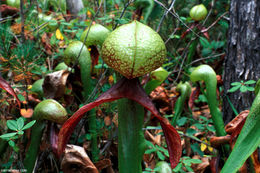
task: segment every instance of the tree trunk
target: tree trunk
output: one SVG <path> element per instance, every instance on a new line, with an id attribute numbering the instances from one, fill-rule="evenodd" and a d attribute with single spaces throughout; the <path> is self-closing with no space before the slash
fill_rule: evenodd
<path id="1" fill-rule="evenodd" d="M 78 18 L 82 21 L 86 19 L 86 15 L 84 14 L 78 15 L 78 14 L 80 11 L 81 10 L 84 8 L 84 4 L 83 4 L 82 0 L 66 0 L 67 8 L 72 16 L 72 18 L 80 17 Z"/>
<path id="2" fill-rule="evenodd" d="M 260 0 L 231 0 L 230 9 L 230 23 L 228 37 L 228 41 L 227 54 L 225 58 L 224 73 L 224 89 L 225 93 L 223 109 L 225 122 L 230 121 L 235 115 L 228 101 L 228 97 L 232 103 L 237 111 L 240 112 L 243 110 L 250 108 L 255 96 L 253 92 L 248 91 L 244 93 L 238 91 L 231 93 L 226 92 L 231 88 L 231 82 L 237 82 L 251 80 L 255 80 L 257 81 L 260 77 Z"/>

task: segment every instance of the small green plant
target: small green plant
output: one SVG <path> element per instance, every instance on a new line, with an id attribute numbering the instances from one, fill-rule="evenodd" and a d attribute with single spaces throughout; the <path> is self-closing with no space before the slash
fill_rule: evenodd
<path id="1" fill-rule="evenodd" d="M 160 160 L 165 160 L 165 156 L 169 157 L 169 155 L 168 150 L 167 150 L 161 146 L 155 145 L 149 141 L 146 141 L 146 146 L 147 144 L 148 148 L 145 152 L 145 154 L 147 154 L 156 153 L 156 154 Z"/>
<path id="2" fill-rule="evenodd" d="M 25 130 L 31 127 L 35 124 L 36 120 L 34 120 L 30 122 L 25 125 L 24 123 L 24 119 L 25 118 L 21 117 L 16 120 L 9 120 L 7 121 L 7 125 L 8 129 L 15 131 L 16 132 L 7 133 L 0 136 L 0 138 L 1 138 L 8 141 L 8 143 L 14 150 L 14 151 L 18 152 L 19 150 L 19 149 L 16 145 L 14 141 L 15 140 L 22 136 L 24 134 L 24 130 Z"/>
<path id="3" fill-rule="evenodd" d="M 193 172 L 195 171 L 191 168 L 191 164 L 198 164 L 203 162 L 199 159 L 193 159 L 189 157 L 185 156 L 186 157 L 182 157 L 179 164 L 175 167 L 176 168 L 172 170 L 177 173 Z"/>
<path id="4" fill-rule="evenodd" d="M 225 46 L 225 42 L 223 41 L 216 41 L 214 40 L 210 41 L 203 37 L 200 37 L 199 41 L 201 46 L 202 46 L 202 52 L 201 52 L 203 57 L 211 56 L 217 52 L 218 52 L 218 49 L 223 48 Z M 210 62 L 215 60 L 217 58 L 213 58 L 208 60 L 205 62 Z"/>
<path id="5" fill-rule="evenodd" d="M 254 87 L 253 86 L 249 86 L 256 83 L 256 81 L 252 80 L 246 81 L 245 83 L 242 79 L 240 82 L 235 82 L 231 83 L 232 86 L 234 86 L 227 91 L 230 92 L 234 92 L 238 90 L 239 88 L 240 92 L 254 91 Z"/>

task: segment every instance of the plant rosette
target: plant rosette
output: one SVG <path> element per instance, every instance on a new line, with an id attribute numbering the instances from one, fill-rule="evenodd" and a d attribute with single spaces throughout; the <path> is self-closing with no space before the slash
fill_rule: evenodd
<path id="1" fill-rule="evenodd" d="M 149 27 L 137 21 L 132 22 L 121 26 L 112 32 L 103 43 L 102 50 L 102 58 L 106 64 L 122 74 L 124 77 L 107 91 L 99 96 L 96 100 L 82 107 L 71 116 L 63 125 L 59 133 L 58 146 L 58 152 L 60 156 L 62 154 L 71 135 L 74 129 L 86 112 L 103 103 L 125 98 L 137 102 L 153 114 L 153 118 L 157 118 L 162 126 L 169 152 L 169 156 L 172 168 L 174 168 L 178 163 L 182 153 L 181 144 L 181 140 L 179 134 L 169 122 L 168 120 L 162 117 L 157 110 L 141 85 L 138 77 L 146 74 L 156 69 L 162 65 L 166 56 L 166 49 L 163 41 L 157 33 Z M 127 172 L 131 171 L 122 169 L 123 172 Z M 125 134 L 125 136 L 134 134 L 135 132 L 129 134 Z M 142 132 L 142 127 L 139 131 L 137 133 Z M 124 122 L 124 117 L 120 119 Z M 141 169 L 136 169 L 138 173 Z"/>
<path id="2" fill-rule="evenodd" d="M 204 20 L 207 15 L 207 11 L 206 7 L 202 4 L 201 4 L 194 6 L 190 11 L 190 16 L 193 20 L 198 21 Z"/>

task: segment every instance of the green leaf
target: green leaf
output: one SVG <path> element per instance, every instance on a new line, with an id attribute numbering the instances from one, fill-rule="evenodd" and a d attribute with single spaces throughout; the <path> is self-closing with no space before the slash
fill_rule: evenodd
<path id="1" fill-rule="evenodd" d="M 17 119 L 17 129 L 20 130 L 21 130 L 24 125 L 24 121 L 23 117 L 21 117 Z"/>
<path id="2" fill-rule="evenodd" d="M 146 168 L 145 169 L 145 170 L 150 171 L 154 170 L 148 167 Z"/>
<path id="3" fill-rule="evenodd" d="M 174 38 L 179 39 L 181 37 L 178 35 L 170 35 L 169 38 L 173 39 Z"/>
<path id="4" fill-rule="evenodd" d="M 14 141 L 10 140 L 9 142 L 8 140 L 8 144 L 12 147 L 15 152 L 18 152 L 19 150 L 19 149 L 16 145 Z"/>
<path id="5" fill-rule="evenodd" d="M 192 125 L 196 127 L 200 130 L 206 129 L 205 128 L 205 126 L 203 124 L 197 123 L 195 124 Z"/>
<path id="6" fill-rule="evenodd" d="M 191 149 L 195 152 L 196 152 L 201 156 L 205 155 L 204 154 L 200 149 L 200 147 L 198 143 L 195 143 L 191 145 Z"/>
<path id="7" fill-rule="evenodd" d="M 50 40 L 50 44 L 53 45 L 55 44 L 57 39 L 56 38 L 55 34 L 53 34 Z"/>
<path id="8" fill-rule="evenodd" d="M 215 130 L 214 126 L 211 126 L 207 125 L 206 127 L 209 131 L 214 132 L 215 132 Z"/>
<path id="9" fill-rule="evenodd" d="M 115 22 L 119 24 L 124 24 L 129 23 L 129 20 L 124 19 L 120 19 L 118 18 L 114 20 L 116 21 Z"/>
<path id="10" fill-rule="evenodd" d="M 253 80 L 248 80 L 250 81 L 246 81 L 244 84 L 250 85 L 251 84 L 255 84 L 257 82 Z"/>
<path id="11" fill-rule="evenodd" d="M 19 135 L 23 135 L 24 133 L 24 131 L 18 131 L 17 134 Z"/>
<path id="12" fill-rule="evenodd" d="M 89 133 L 85 135 L 85 137 L 87 140 L 91 140 L 92 136 L 93 135 Z"/>
<path id="13" fill-rule="evenodd" d="M 153 143 L 147 140 L 145 140 L 146 145 L 149 147 L 154 148 L 154 147 Z"/>
<path id="14" fill-rule="evenodd" d="M 159 159 L 161 160 L 165 160 L 165 156 L 159 151 L 156 152 Z"/>
<path id="15" fill-rule="evenodd" d="M 191 136 L 195 134 L 196 133 L 198 132 L 194 129 L 190 128 L 188 128 L 186 132 L 187 134 Z"/>
<path id="16" fill-rule="evenodd" d="M 247 91 L 247 87 L 243 85 L 240 87 L 240 91 L 242 92 L 246 92 Z"/>
<path id="17" fill-rule="evenodd" d="M 228 21 L 227 23 L 225 20 L 221 20 L 218 22 L 223 28 L 228 29 L 229 27 Z"/>
<path id="18" fill-rule="evenodd" d="M 153 172 L 156 171 L 154 172 L 158 172 L 162 169 L 160 167 L 156 167 L 153 169 Z M 150 173 L 150 172 L 149 171 L 149 173 Z"/>
<path id="19" fill-rule="evenodd" d="M 254 101 L 250 110 L 250 112 L 242 129 L 238 137 L 234 147 L 222 170 L 221 169 L 221 173 L 234 173 L 238 171 L 238 170 L 244 163 L 247 159 L 257 148 L 260 144 L 260 137 L 259 139 L 260 133 L 259 127 L 260 121 L 260 94 L 258 93 Z"/>
<path id="20" fill-rule="evenodd" d="M 50 20 L 48 25 L 51 26 L 57 26 L 57 24 L 58 24 L 56 20 Z"/>
<path id="21" fill-rule="evenodd" d="M 61 25 L 70 26 L 72 26 L 72 24 L 67 22 L 61 22 Z"/>
<path id="22" fill-rule="evenodd" d="M 8 144 L 13 148 L 15 147 L 15 142 L 11 140 L 7 142 L 9 143 Z"/>
<path id="23" fill-rule="evenodd" d="M 168 150 L 167 150 L 164 148 L 159 146 L 155 147 L 162 152 L 163 152 L 168 158 L 169 156 Z"/>
<path id="24" fill-rule="evenodd" d="M 145 154 L 150 154 L 156 151 L 158 151 L 154 148 L 150 149 L 149 149 L 145 151 Z"/>
<path id="25" fill-rule="evenodd" d="M 23 95 L 19 94 L 17 95 L 20 101 L 25 101 L 25 99 Z"/>
<path id="26" fill-rule="evenodd" d="M 202 51 L 202 56 L 204 57 L 209 56 L 212 52 L 213 51 L 209 48 L 204 48 Z"/>
<path id="27" fill-rule="evenodd" d="M 23 130 L 25 130 L 31 127 L 35 124 L 36 120 L 34 120 L 30 122 L 25 125 L 22 129 Z"/>
<path id="28" fill-rule="evenodd" d="M 234 92 L 238 90 L 241 86 L 242 85 L 237 85 L 228 90 L 228 92 Z"/>
<path id="29" fill-rule="evenodd" d="M 220 48 L 224 46 L 225 42 L 223 41 L 212 41 L 211 44 L 212 46 L 215 50 Z"/>
<path id="30" fill-rule="evenodd" d="M 203 162 L 199 159 L 190 159 L 189 161 L 194 164 L 198 164 Z"/>
<path id="31" fill-rule="evenodd" d="M 180 19 L 184 21 L 188 18 L 181 16 Z"/>
<path id="32" fill-rule="evenodd" d="M 199 116 L 199 118 L 205 121 L 208 121 L 208 118 L 203 116 Z"/>
<path id="33" fill-rule="evenodd" d="M 252 87 L 247 86 L 247 90 L 250 91 L 254 91 L 255 89 L 256 88 Z"/>
<path id="34" fill-rule="evenodd" d="M 17 131 L 18 130 L 17 123 L 15 120 L 8 120 L 7 123 L 7 127 L 12 130 Z"/>
<path id="35" fill-rule="evenodd" d="M 199 39 L 201 46 L 202 44 L 203 48 L 210 48 L 211 45 L 210 44 L 206 38 L 202 37 L 200 37 L 200 41 Z"/>
<path id="36" fill-rule="evenodd" d="M 191 165 L 187 166 L 185 164 L 185 168 L 189 171 L 187 172 L 194 172 L 192 168 L 189 166 Z"/>
<path id="37" fill-rule="evenodd" d="M 190 159 L 185 159 L 187 160 L 183 160 L 183 165 L 184 163 L 185 167 L 187 166 L 191 166 L 191 164 Z"/>
<path id="38" fill-rule="evenodd" d="M 0 136 L 0 138 L 8 140 L 15 136 L 16 135 L 18 134 L 15 132 L 11 133 L 7 133 Z"/>
<path id="39" fill-rule="evenodd" d="M 182 126 L 187 122 L 188 118 L 187 117 L 183 117 L 177 120 L 177 124 L 178 126 Z"/>
<path id="40" fill-rule="evenodd" d="M 206 102 L 207 104 L 207 97 L 206 96 L 201 94 L 200 96 L 199 94 L 198 100 L 202 102 Z"/>
<path id="41" fill-rule="evenodd" d="M 179 172 L 180 171 L 182 167 L 182 163 L 180 163 L 172 170 L 175 172 Z"/>
<path id="42" fill-rule="evenodd" d="M 76 30 L 72 30 L 64 29 L 64 32 L 71 33 L 78 31 Z"/>
<path id="43" fill-rule="evenodd" d="M 230 84 L 233 86 L 237 86 L 237 85 L 241 86 L 242 85 L 241 82 L 234 82 Z"/>

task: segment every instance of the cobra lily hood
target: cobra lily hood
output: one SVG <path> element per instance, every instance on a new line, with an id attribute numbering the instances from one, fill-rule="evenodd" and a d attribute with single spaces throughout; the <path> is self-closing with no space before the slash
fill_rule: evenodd
<path id="1" fill-rule="evenodd" d="M 141 76 L 150 72 L 160 67 L 163 63 L 166 56 L 166 48 L 164 42 L 161 38 L 160 35 L 153 30 L 149 27 L 137 21 L 134 21 L 130 23 L 122 26 L 117 29 L 110 34 L 107 38 L 103 44 L 102 49 L 102 57 L 105 63 L 129 79 Z"/>
<path id="2" fill-rule="evenodd" d="M 104 42 L 102 48 L 102 57 L 106 63 L 120 73 L 125 76 L 107 91 L 99 96 L 96 100 L 82 107 L 69 118 L 64 124 L 59 132 L 58 147 L 58 154 L 62 154 L 73 130 L 86 112 L 99 105 L 106 102 L 111 102 L 122 98 L 126 98 L 135 101 L 151 112 L 154 117 L 158 119 L 162 127 L 164 134 L 165 135 L 170 157 L 171 167 L 174 168 L 178 163 L 182 153 L 180 136 L 167 119 L 161 117 L 151 100 L 146 94 L 137 77 L 141 76 L 154 70 L 161 66 L 166 56 L 166 49 L 163 41 L 159 35 L 149 27 L 137 21 L 134 21 L 129 24 L 123 25 L 111 33 Z"/>

